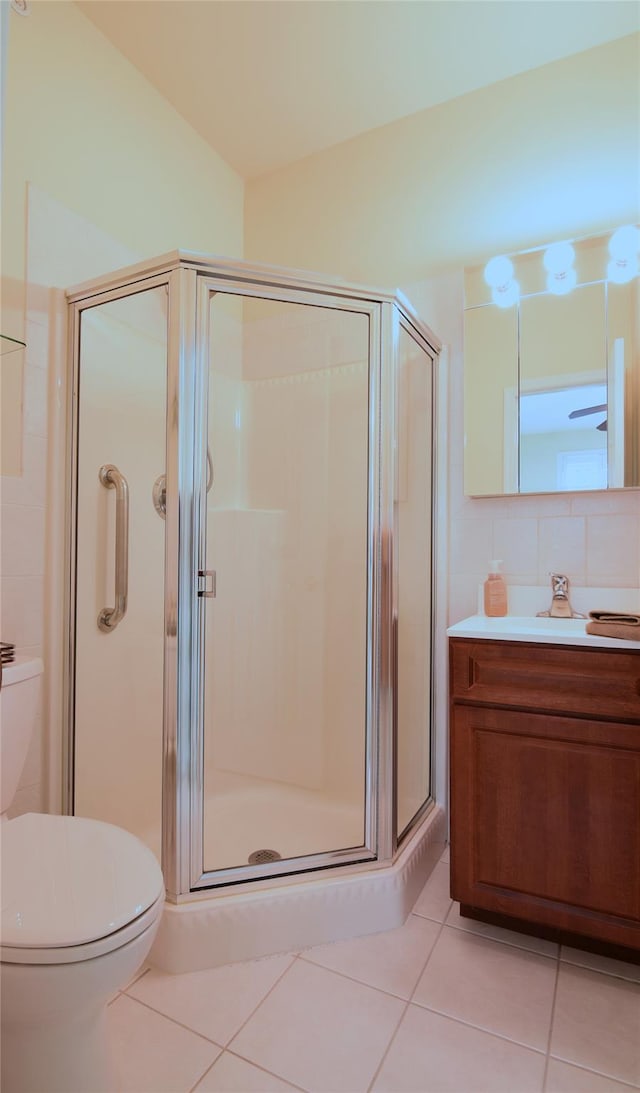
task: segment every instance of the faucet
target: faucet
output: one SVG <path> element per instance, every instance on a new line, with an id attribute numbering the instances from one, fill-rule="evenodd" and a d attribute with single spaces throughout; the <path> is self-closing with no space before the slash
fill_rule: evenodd
<path id="1" fill-rule="evenodd" d="M 546 611 L 537 612 L 537 617 L 576 618 L 587 618 L 583 613 L 573 611 L 569 599 L 568 591 L 569 587 L 569 579 L 566 575 L 556 574 L 550 574 L 551 578 L 552 598 L 550 609 Z"/>

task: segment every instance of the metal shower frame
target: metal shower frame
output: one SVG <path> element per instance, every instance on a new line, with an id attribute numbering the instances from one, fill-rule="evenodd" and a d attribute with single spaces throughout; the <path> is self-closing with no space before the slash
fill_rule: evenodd
<path id="1" fill-rule="evenodd" d="M 178 250 L 72 288 L 66 293 L 69 305 L 69 347 L 73 370 L 68 409 L 67 539 L 63 789 L 63 811 L 73 813 L 74 773 L 76 554 L 78 443 L 78 389 L 82 311 L 118 299 L 164 286 L 168 292 L 164 654 L 162 833 L 162 865 L 168 898 L 176 903 L 216 887 L 344 865 L 387 864 L 434 803 L 431 793 L 403 832 L 396 831 L 396 740 L 397 648 L 382 636 L 397 633 L 398 567 L 394 505 L 397 469 L 397 424 L 396 382 L 400 329 L 404 329 L 432 361 L 432 408 L 437 405 L 437 356 L 442 345 L 402 295 L 276 267 L 258 266 Z M 204 629 L 207 606 L 203 583 L 206 568 L 207 396 L 209 365 L 209 303 L 212 293 L 227 293 L 357 312 L 367 315 L 369 323 L 369 385 L 367 591 L 366 790 L 365 841 L 361 847 L 314 854 L 281 862 L 203 872 L 203 837 Z M 431 726 L 435 715 L 434 643 L 435 593 L 433 549 L 436 496 L 435 423 L 432 419 Z M 431 727 L 431 777 L 433 782 L 435 733 Z"/>

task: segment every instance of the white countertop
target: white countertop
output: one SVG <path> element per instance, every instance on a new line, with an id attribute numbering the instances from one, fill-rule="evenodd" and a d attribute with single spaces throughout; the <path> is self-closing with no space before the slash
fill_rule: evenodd
<path id="1" fill-rule="evenodd" d="M 448 636 L 477 639 L 491 639 L 496 640 L 610 648 L 634 650 L 640 654 L 640 641 L 610 638 L 586 634 L 586 619 L 519 616 L 508 615 L 500 618 L 488 617 L 484 615 L 473 615 L 449 627 L 447 631 Z"/>

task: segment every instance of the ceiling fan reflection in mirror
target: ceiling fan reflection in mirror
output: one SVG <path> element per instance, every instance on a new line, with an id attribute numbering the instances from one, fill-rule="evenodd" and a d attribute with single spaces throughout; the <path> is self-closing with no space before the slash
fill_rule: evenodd
<path id="1" fill-rule="evenodd" d="M 572 420 L 596 413 L 607 412 L 607 403 L 601 404 L 574 410 L 568 414 L 569 419 Z M 607 419 L 605 416 L 605 420 L 595 427 L 600 431 L 607 432 Z"/>

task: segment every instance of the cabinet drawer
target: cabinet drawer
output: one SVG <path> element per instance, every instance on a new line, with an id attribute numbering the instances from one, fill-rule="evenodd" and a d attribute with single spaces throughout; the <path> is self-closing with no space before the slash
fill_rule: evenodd
<path id="1" fill-rule="evenodd" d="M 489 640 L 452 639 L 450 643 L 450 682 L 452 699 L 458 702 L 511 706 L 538 711 L 566 712 L 580 715 L 640 721 L 640 651 L 628 651 Z"/>

